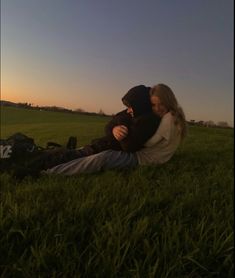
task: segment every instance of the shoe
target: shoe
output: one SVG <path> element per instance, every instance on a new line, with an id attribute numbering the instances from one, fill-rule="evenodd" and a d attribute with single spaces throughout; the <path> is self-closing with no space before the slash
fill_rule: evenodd
<path id="1" fill-rule="evenodd" d="M 73 136 L 69 137 L 66 147 L 66 148 L 71 150 L 72 149 L 76 149 L 77 145 L 77 138 Z"/>

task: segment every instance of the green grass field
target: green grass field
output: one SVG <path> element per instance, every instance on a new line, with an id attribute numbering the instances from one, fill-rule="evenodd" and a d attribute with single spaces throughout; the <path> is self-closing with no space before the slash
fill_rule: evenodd
<path id="1" fill-rule="evenodd" d="M 184 144 L 180 147 L 171 161 L 161 166 L 144 166 L 131 171 L 109 171 L 96 174 L 86 174 L 74 177 L 43 177 L 36 181 L 25 179 L 21 183 L 13 182 L 9 176 L 1 174 L 0 237 L 0 277 L 103 277 L 149 277 L 166 278 L 233 277 L 233 248 L 234 244 L 233 229 L 234 225 L 233 216 L 233 137 L 233 129 L 217 129 L 198 127 L 190 127 L 188 136 Z M 1 108 L 1 137 L 4 138 L 18 131 L 35 138 L 37 143 L 43 145 L 50 140 L 64 144 L 70 135 L 77 136 L 79 145 L 89 143 L 90 139 L 103 135 L 103 128 L 109 118 L 10 108 Z"/>

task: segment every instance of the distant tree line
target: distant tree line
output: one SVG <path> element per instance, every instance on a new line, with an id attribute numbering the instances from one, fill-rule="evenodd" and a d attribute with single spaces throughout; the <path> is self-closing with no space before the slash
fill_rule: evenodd
<path id="1" fill-rule="evenodd" d="M 187 124 L 192 125 L 200 126 L 209 127 L 214 127 L 227 128 L 231 128 L 227 122 L 225 121 L 220 121 L 216 123 L 215 122 L 210 120 L 211 121 L 201 121 L 203 120 L 199 121 L 191 120 L 187 122 L 189 123 Z"/>
<path id="2" fill-rule="evenodd" d="M 89 115 L 96 115 L 108 117 L 113 116 L 113 114 L 111 115 L 107 115 L 101 108 L 97 113 L 95 112 L 88 112 L 80 108 L 74 109 L 76 110 L 68 109 L 63 107 L 51 106 L 40 106 L 36 105 L 35 107 L 32 103 L 16 103 L 8 101 L 0 100 L 0 105 L 3 106 L 7 106 L 23 108 L 28 109 L 41 110 L 48 111 L 61 112 L 78 114 Z M 189 126 L 190 125 L 202 126 L 207 127 L 216 127 L 227 128 L 231 128 L 227 122 L 223 121 L 216 123 L 213 121 L 199 121 L 192 120 L 188 121 Z"/>
<path id="3" fill-rule="evenodd" d="M 92 115 L 106 116 L 108 117 L 112 115 L 109 115 L 105 114 L 103 110 L 101 108 L 97 113 L 95 112 L 88 112 L 80 108 L 74 109 L 76 110 L 68 109 L 63 107 L 53 106 L 40 106 L 36 105 L 35 107 L 32 103 L 16 103 L 8 101 L 1 100 L 0 103 L 1 106 L 6 106 L 22 108 L 29 109 L 44 111 L 49 111 L 60 112 L 77 114 Z"/>

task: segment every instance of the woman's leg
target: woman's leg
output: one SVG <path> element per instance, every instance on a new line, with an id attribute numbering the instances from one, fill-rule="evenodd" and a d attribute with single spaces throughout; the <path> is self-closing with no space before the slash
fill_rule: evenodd
<path id="1" fill-rule="evenodd" d="M 61 174 L 69 176 L 78 174 L 83 173 L 91 173 L 115 168 L 122 169 L 120 168 L 134 167 L 138 165 L 138 161 L 136 155 L 133 153 L 129 153 L 121 151 L 107 150 L 96 154 L 81 158 L 76 159 L 69 162 L 58 165 L 54 167 L 43 172 L 43 173 L 48 174 Z"/>

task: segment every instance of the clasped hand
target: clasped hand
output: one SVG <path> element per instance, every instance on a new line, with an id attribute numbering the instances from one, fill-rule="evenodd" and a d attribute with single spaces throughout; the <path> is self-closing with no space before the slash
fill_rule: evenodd
<path id="1" fill-rule="evenodd" d="M 128 134 L 128 128 L 126 126 L 122 125 L 117 125 L 119 126 L 115 126 L 112 131 L 113 135 L 117 141 L 120 141 L 124 139 Z"/>

